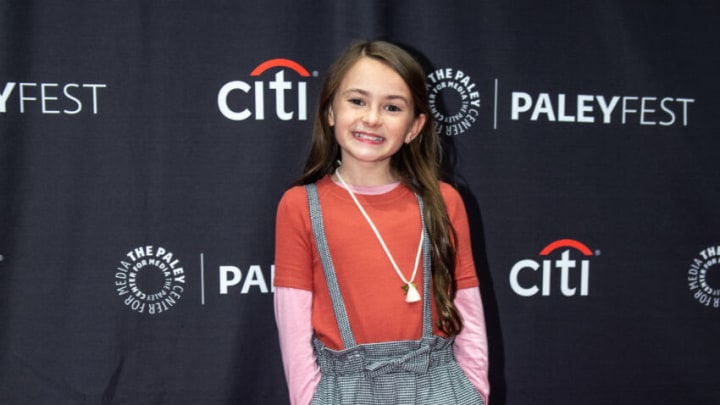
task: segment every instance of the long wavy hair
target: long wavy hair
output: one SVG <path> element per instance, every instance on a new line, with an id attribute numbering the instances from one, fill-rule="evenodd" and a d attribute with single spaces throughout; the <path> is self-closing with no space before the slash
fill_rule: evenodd
<path id="1" fill-rule="evenodd" d="M 296 186 L 315 182 L 334 171 L 341 156 L 340 149 L 328 120 L 329 108 L 346 73 L 362 57 L 372 58 L 385 64 L 401 76 L 412 94 L 415 118 L 423 113 L 426 118 L 425 123 L 416 139 L 402 147 L 391 159 L 391 168 L 406 186 L 423 198 L 426 223 L 432 248 L 431 253 L 433 292 L 439 320 L 438 328 L 450 337 L 456 335 L 462 330 L 462 320 L 453 302 L 456 292 L 454 277 L 456 258 L 456 234 L 450 222 L 438 184 L 442 153 L 439 136 L 435 131 L 432 112 L 429 105 L 425 73 L 420 65 L 409 53 L 398 46 L 384 41 L 357 42 L 348 47 L 331 66 L 324 81 L 319 97 L 310 149 L 303 174 L 296 182 Z"/>

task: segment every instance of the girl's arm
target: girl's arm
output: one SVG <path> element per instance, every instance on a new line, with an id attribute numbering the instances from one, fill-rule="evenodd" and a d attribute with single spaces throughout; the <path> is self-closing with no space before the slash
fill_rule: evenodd
<path id="1" fill-rule="evenodd" d="M 285 287 L 275 287 L 274 300 L 275 315 L 283 363 L 291 405 L 308 405 L 312 399 L 320 379 L 320 374 L 313 349 L 312 342 L 313 333 L 311 316 L 312 304 L 312 291 Z"/>
<path id="2" fill-rule="evenodd" d="M 487 405 L 490 390 L 488 378 L 488 349 L 484 316 L 482 303 L 478 287 L 458 289 L 454 302 L 463 319 L 463 330 L 455 337 L 454 352 L 457 362 L 468 378 L 480 393 Z"/>

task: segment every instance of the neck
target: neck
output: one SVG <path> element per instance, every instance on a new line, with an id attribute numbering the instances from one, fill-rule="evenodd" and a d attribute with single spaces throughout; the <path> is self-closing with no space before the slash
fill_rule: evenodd
<path id="1" fill-rule="evenodd" d="M 361 168 L 343 164 L 338 169 L 340 174 L 349 185 L 363 187 L 373 187 L 382 186 L 398 182 L 399 181 L 398 177 L 394 175 L 390 169 L 389 165 L 385 166 L 365 167 Z"/>

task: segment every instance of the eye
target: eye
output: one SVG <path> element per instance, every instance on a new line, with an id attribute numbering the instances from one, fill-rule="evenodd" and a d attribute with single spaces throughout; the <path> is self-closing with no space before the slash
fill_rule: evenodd
<path id="1" fill-rule="evenodd" d="M 358 98 L 351 98 L 347 100 L 352 104 L 360 106 L 364 105 L 364 101 L 362 99 Z"/>
<path id="2" fill-rule="evenodd" d="M 387 107 L 386 105 L 386 110 L 392 112 L 401 112 L 402 110 L 402 108 L 396 105 L 388 105 Z"/>

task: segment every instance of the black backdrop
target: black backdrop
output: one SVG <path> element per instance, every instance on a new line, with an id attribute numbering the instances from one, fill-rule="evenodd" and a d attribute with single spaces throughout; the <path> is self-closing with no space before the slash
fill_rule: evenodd
<path id="1" fill-rule="evenodd" d="M 449 163 L 467 203 L 490 338 L 492 404 L 720 403 L 720 266 L 720 180 L 718 107 L 720 50 L 717 26 L 720 8 L 715 2 L 589 2 L 291 1 L 20 2 L 0 1 L 0 404 L 281 404 L 287 401 L 272 312 L 274 210 L 284 188 L 300 173 L 309 139 L 315 100 L 327 64 L 354 38 L 389 39 L 411 49 L 426 67 Z"/>

